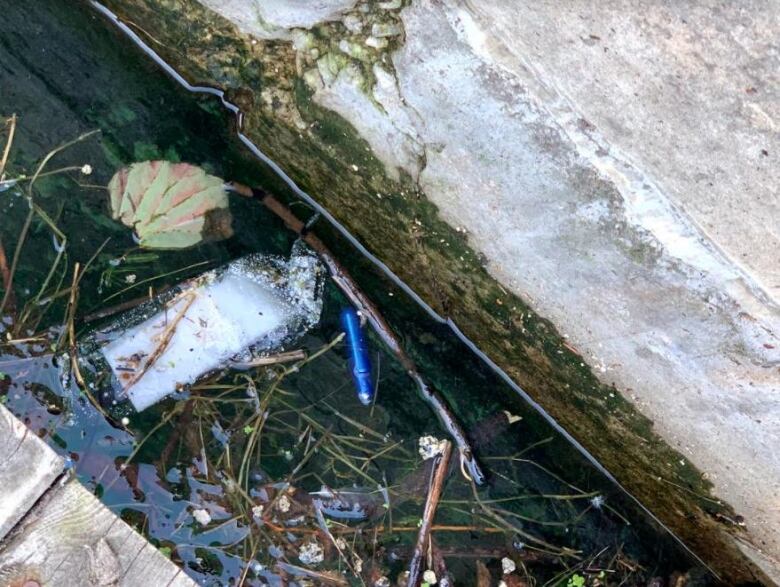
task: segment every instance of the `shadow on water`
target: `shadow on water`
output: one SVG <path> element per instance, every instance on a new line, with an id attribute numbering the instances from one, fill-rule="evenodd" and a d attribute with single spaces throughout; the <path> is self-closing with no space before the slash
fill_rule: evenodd
<path id="1" fill-rule="evenodd" d="M 279 576 L 306 577 L 319 584 L 368 584 L 403 571 L 415 538 L 430 472 L 416 450 L 419 437 L 446 435 L 397 361 L 370 335 L 380 382 L 376 406 L 365 409 L 354 396 L 341 345 L 297 369 L 275 366 L 250 372 L 219 374 L 141 414 L 130 414 L 126 429 L 110 424 L 76 388 L 61 382 L 61 346 L 68 296 L 48 297 L 68 286 L 75 262 L 84 265 L 99 251 L 80 284 L 76 327 L 80 338 L 101 325 L 83 321 L 88 314 L 174 283 L 249 252 L 287 254 L 296 237 L 255 201 L 233 200 L 236 235 L 228 241 L 179 252 L 139 251 L 127 230 L 107 217 L 105 185 L 116 169 L 132 161 L 156 158 L 197 163 L 218 176 L 263 187 L 287 200 L 301 218 L 312 214 L 271 170 L 257 161 L 235 137 L 233 122 L 215 97 L 193 95 L 180 88 L 89 7 L 60 0 L 42 0 L 31 6 L 5 1 L 0 26 L 0 116 L 20 116 L 8 172 L 29 172 L 50 149 L 88 130 L 100 129 L 100 136 L 78 143 L 58 156 L 55 167 L 92 165 L 90 176 L 75 172 L 43 178 L 36 184 L 35 199 L 68 238 L 62 262 L 49 278 L 59 252 L 46 225 L 33 222 L 15 278 L 16 308 L 27 314 L 23 327 L 5 317 L 0 328 L 0 391 L 7 406 L 69 461 L 80 481 L 203 584 L 280 583 Z M 319 221 L 315 228 L 380 307 L 420 369 L 444 394 L 467 429 L 491 480 L 478 491 L 453 469 L 437 515 L 436 548 L 459 584 L 476 584 L 479 570 L 498 582 L 503 557 L 511 558 L 519 569 L 505 579 L 508 585 L 539 584 L 585 585 L 644 584 L 659 576 L 664 583 L 687 572 L 688 584 L 706 584 L 710 577 L 683 549 L 442 324 L 435 321 L 328 225 Z M 13 251 L 29 208 L 20 187 L 0 192 L 0 236 L 7 251 Z M 346 300 L 329 285 L 321 324 L 297 345 L 314 353 L 339 334 L 338 313 Z M 46 294 L 33 304 L 40 287 L 48 282 Z M 266 409 L 258 413 L 253 397 Z"/>

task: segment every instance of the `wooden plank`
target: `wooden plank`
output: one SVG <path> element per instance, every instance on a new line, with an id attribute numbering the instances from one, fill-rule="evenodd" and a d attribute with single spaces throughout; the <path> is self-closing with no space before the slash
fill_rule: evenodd
<path id="1" fill-rule="evenodd" d="M 64 470 L 64 461 L 9 411 L 0 404 L 0 539 L 4 538 L 13 527 L 50 487 Z"/>
<path id="2" fill-rule="evenodd" d="M 0 586 L 31 579 L 43 586 L 72 587 L 141 587 L 160 586 L 193 587 L 197 584 L 177 566 L 161 554 L 139 534 L 115 515 L 74 479 L 52 489 L 30 513 L 10 537 L 0 555 Z"/>

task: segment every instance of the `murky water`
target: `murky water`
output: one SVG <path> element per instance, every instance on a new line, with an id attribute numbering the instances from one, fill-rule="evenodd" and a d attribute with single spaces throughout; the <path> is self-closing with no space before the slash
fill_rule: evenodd
<path id="1" fill-rule="evenodd" d="M 335 286 L 327 286 L 323 319 L 317 328 L 295 346 L 317 356 L 306 363 L 219 374 L 141 414 L 131 414 L 126 428 L 110 423 L 75 385 L 63 385 L 60 378 L 70 314 L 79 339 L 113 319 L 89 320 L 94 313 L 157 290 L 251 252 L 287 254 L 296 237 L 255 201 L 234 199 L 235 237 L 181 252 L 139 251 L 127 229 L 107 216 L 105 184 L 119 166 L 152 157 L 195 163 L 226 179 L 261 186 L 292 202 L 294 212 L 305 219 L 312 213 L 235 139 L 231 120 L 214 97 L 192 95 L 181 89 L 88 7 L 59 0 L 42 0 L 33 5 L 0 0 L 0 116 L 19 115 L 8 174 L 30 173 L 47 151 L 94 128 L 102 132 L 64 150 L 49 168 L 92 166 L 90 176 L 74 171 L 39 179 L 32 196 L 67 239 L 66 245 L 38 215 L 32 220 L 15 276 L 15 319 L 3 317 L 0 392 L 6 405 L 59 452 L 68 457 L 79 480 L 204 585 L 304 584 L 303 576 L 316 584 L 372 584 L 385 575 L 394 581 L 406 567 L 424 505 L 431 471 L 417 451 L 420 436 L 447 437 L 445 432 L 396 359 L 370 334 L 379 381 L 377 401 L 367 409 L 355 398 L 342 345 L 326 346 L 339 334 L 338 311 L 347 303 Z M 453 466 L 436 518 L 435 549 L 458 584 L 476 585 L 480 566 L 498 583 L 502 558 L 509 557 L 518 567 L 507 584 L 642 584 L 659 575 L 667 582 L 674 573 L 689 573 L 689 584 L 705 584 L 709 577 L 675 542 L 447 329 L 430 318 L 321 220 L 314 226 L 379 306 L 420 369 L 448 400 L 469 432 L 490 481 L 477 489 Z M 24 183 L 0 193 L 0 237 L 10 259 L 29 211 Z M 69 290 L 76 262 L 87 269 L 79 283 L 77 307 L 69 313 Z"/>

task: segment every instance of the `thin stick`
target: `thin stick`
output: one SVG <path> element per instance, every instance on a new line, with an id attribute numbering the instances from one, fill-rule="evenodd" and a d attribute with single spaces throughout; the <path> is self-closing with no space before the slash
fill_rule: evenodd
<path id="1" fill-rule="evenodd" d="M 186 401 L 181 416 L 168 439 L 166 444 L 161 453 L 160 460 L 163 470 L 167 470 L 166 465 L 172 451 L 176 443 L 180 440 L 182 433 L 189 429 L 192 418 L 195 405 L 195 400 L 191 399 Z"/>
<path id="2" fill-rule="evenodd" d="M 461 526 L 455 525 L 431 525 L 431 534 L 436 533 L 471 533 L 500 534 L 511 535 L 511 532 L 505 529 L 492 526 L 465 525 Z M 280 526 L 268 521 L 264 521 L 265 524 L 275 531 L 306 535 L 317 534 L 318 530 L 309 528 L 286 526 Z M 377 526 L 371 529 L 375 534 L 402 532 L 406 533 L 419 532 L 419 527 L 415 526 L 399 526 L 387 527 Z M 367 530 L 362 527 L 342 526 L 331 527 L 331 533 L 340 535 L 361 534 Z M 528 553 L 522 556 L 532 556 Z M 533 552 L 535 555 L 538 551 Z"/>
<path id="3" fill-rule="evenodd" d="M 12 260 L 7 288 L 2 299 L 0 302 L 0 316 L 3 312 L 10 299 L 13 289 L 13 283 L 16 270 L 24 243 L 25 240 L 34 216 L 34 209 L 31 207 L 26 217 L 20 233 L 19 239 L 16 246 Z"/>
<path id="4" fill-rule="evenodd" d="M 106 302 L 123 294 L 133 289 L 152 281 L 164 278 L 199 267 L 212 263 L 214 261 L 206 260 L 162 274 L 153 276 L 139 281 L 112 294 L 103 299 L 102 301 Z"/>
<path id="5" fill-rule="evenodd" d="M 7 303 L 12 313 L 15 307 L 15 300 L 12 288 L 12 274 L 8 263 L 6 253 L 1 240 L 0 243 L 0 271 L 3 280 L 4 294 L 3 302 L 0 306 L 0 314 Z M 2 157 L 0 160 L 0 182 L 4 177 L 4 173 L 15 133 L 16 123 L 16 114 L 6 121 L 9 127 L 8 134 Z"/>
<path id="6" fill-rule="evenodd" d="M 251 359 L 247 361 L 231 361 L 231 366 L 241 369 L 247 369 L 262 366 L 268 366 L 276 364 L 298 361 L 305 360 L 307 356 L 305 350 L 299 349 L 298 350 L 290 351 L 268 356 Z"/>
<path id="7" fill-rule="evenodd" d="M 74 323 L 78 300 L 78 284 L 84 272 L 80 272 L 80 263 L 76 262 L 74 268 L 72 285 L 68 305 L 66 312 L 66 322 L 68 341 L 68 350 L 72 372 L 76 381 L 77 385 L 86 395 L 95 408 L 105 417 L 107 421 L 113 421 L 100 404 L 86 384 L 81 373 L 78 360 L 78 350 L 76 342 L 75 329 Z"/>
<path id="8" fill-rule="evenodd" d="M 316 251 L 328 268 L 335 283 L 355 306 L 359 308 L 380 338 L 396 357 L 416 384 L 423 398 L 433 408 L 442 424 L 447 430 L 459 448 L 461 463 L 468 471 L 470 477 L 480 486 L 485 482 L 485 477 L 471 447 L 465 432 L 442 396 L 419 372 L 415 364 L 403 348 L 398 337 L 386 321 L 376 306 L 362 291 L 347 271 L 336 259 L 324 243 L 313 232 L 307 231 L 304 223 L 300 220 L 282 203 L 273 196 L 260 189 L 253 189 L 242 184 L 232 183 L 232 189 L 241 196 L 258 198 L 266 207 L 280 218 L 288 228 L 299 234 L 310 247 Z"/>
<path id="9" fill-rule="evenodd" d="M 183 295 L 186 300 L 182 309 L 169 324 L 162 335 L 161 340 L 142 368 L 135 373 L 124 387 L 124 393 L 127 394 L 131 387 L 139 381 L 164 353 L 173 337 L 176 331 L 177 326 L 184 317 L 191 306 L 197 298 L 197 293 L 193 291 L 189 291 Z"/>
<path id="10" fill-rule="evenodd" d="M 1 238 L 0 240 L 0 275 L 2 276 L 3 288 L 7 297 L 7 304 L 10 312 L 13 313 L 15 308 L 15 297 L 12 290 L 12 281 L 10 268 L 8 264 L 6 253 Z"/>
<path id="11" fill-rule="evenodd" d="M 14 113 L 7 121 L 9 128 L 8 135 L 1 160 L 0 161 L 0 182 L 4 177 L 4 173 L 6 165 L 10 152 L 14 137 L 17 118 Z"/>
<path id="12" fill-rule="evenodd" d="M 428 493 L 421 525 L 409 567 L 409 575 L 407 583 L 408 587 L 417 587 L 419 581 L 426 550 L 430 540 L 430 535 L 436 510 L 443 488 L 444 482 L 447 476 L 452 446 L 450 442 L 445 442 L 442 453 L 434 463 L 433 479 Z"/>
<path id="13" fill-rule="evenodd" d="M 344 553 L 338 542 L 331 532 L 328 526 L 319 504 L 315 500 L 314 507 L 318 524 L 323 533 L 327 536 L 337 551 L 342 560 L 343 560 L 354 576 L 358 578 L 361 584 L 365 587 L 367 585 L 359 572 L 350 561 L 348 557 Z"/>
<path id="14" fill-rule="evenodd" d="M 80 267 L 80 263 L 76 262 L 74 267 L 72 284 L 67 311 L 66 322 L 67 320 L 68 344 L 71 366 L 78 385 L 81 389 L 86 389 L 86 385 L 80 371 L 78 363 L 74 321 L 75 312 L 78 298 L 78 287 Z"/>
<path id="15" fill-rule="evenodd" d="M 119 304 L 93 312 L 84 316 L 81 320 L 85 323 L 89 323 L 109 317 L 121 312 L 135 308 L 151 300 L 151 296 L 147 294 Z M 171 289 L 170 286 L 164 286 L 154 291 L 156 295 L 162 294 Z"/>
<path id="16" fill-rule="evenodd" d="M 12 290 L 11 288 L 24 244 L 35 214 L 38 213 L 41 217 L 59 236 L 64 237 L 45 213 L 35 204 L 33 196 L 33 187 L 36 181 L 51 158 L 63 150 L 101 131 L 95 130 L 81 135 L 73 140 L 63 144 L 51 151 L 46 155 L 38 166 L 27 188 L 27 197 L 30 207 L 28 214 L 22 227 L 13 257 L 10 272 L 10 282 L 9 287 L 5 292 L 0 305 L 0 315 L 7 304 Z"/>

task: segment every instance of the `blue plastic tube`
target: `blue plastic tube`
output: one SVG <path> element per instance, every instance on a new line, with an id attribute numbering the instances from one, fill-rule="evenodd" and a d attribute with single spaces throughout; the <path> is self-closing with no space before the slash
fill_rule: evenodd
<path id="1" fill-rule="evenodd" d="M 362 330 L 358 314 L 351 306 L 341 310 L 341 322 L 346 338 L 346 342 L 349 355 L 349 366 L 359 400 L 365 405 L 369 405 L 373 402 L 374 388 L 371 372 L 371 365 L 368 346 Z"/>

